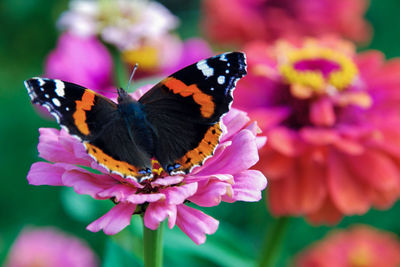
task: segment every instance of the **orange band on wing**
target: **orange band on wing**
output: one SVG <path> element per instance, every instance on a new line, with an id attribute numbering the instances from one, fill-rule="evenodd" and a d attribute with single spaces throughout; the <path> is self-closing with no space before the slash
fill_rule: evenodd
<path id="1" fill-rule="evenodd" d="M 89 135 L 90 131 L 86 122 L 86 111 L 89 111 L 94 104 L 95 94 L 94 92 L 88 89 L 86 89 L 83 94 L 81 100 L 79 100 L 75 101 L 76 105 L 76 110 L 73 115 L 74 122 L 76 126 L 81 133 L 85 135 Z"/>
<path id="2" fill-rule="evenodd" d="M 168 77 L 162 82 L 166 87 L 173 91 L 173 93 L 178 94 L 184 97 L 192 96 L 195 102 L 200 105 L 200 110 L 203 117 L 208 118 L 213 115 L 215 109 L 215 105 L 213 101 L 212 96 L 204 93 L 194 84 L 188 86 L 181 81 L 172 77 Z"/>
<path id="3" fill-rule="evenodd" d="M 142 177 L 143 175 L 138 173 L 138 168 L 126 162 L 117 160 L 113 158 L 105 153 L 99 148 L 87 142 L 83 143 L 85 144 L 88 154 L 89 154 L 94 158 L 95 158 L 97 162 L 105 167 L 112 172 L 117 173 L 125 177 L 128 176 L 138 178 Z"/>
<path id="4" fill-rule="evenodd" d="M 192 167 L 198 165 L 202 165 L 202 164 L 206 158 L 212 155 L 215 149 L 219 142 L 220 137 L 222 133 L 221 126 L 217 123 L 210 127 L 207 131 L 204 137 L 196 148 L 188 152 L 181 158 L 175 161 L 181 165 L 180 169 L 186 172 L 190 171 Z"/>

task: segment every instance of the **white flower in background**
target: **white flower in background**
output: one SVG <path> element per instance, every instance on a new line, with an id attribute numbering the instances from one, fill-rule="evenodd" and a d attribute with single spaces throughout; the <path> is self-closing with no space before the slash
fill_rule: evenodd
<path id="1" fill-rule="evenodd" d="M 178 19 L 166 8 L 158 2 L 143 0 L 101 0 L 97 1 L 85 0 L 73 0 L 70 4 L 70 9 L 62 14 L 59 23 L 60 27 L 81 36 L 100 35 L 104 41 L 112 44 L 116 46 L 121 50 L 135 49 L 147 43 L 156 41 L 161 39 L 178 26 Z"/>

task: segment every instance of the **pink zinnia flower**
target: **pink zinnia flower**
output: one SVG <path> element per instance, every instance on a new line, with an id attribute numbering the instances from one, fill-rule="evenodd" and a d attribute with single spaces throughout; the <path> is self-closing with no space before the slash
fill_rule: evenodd
<path id="1" fill-rule="evenodd" d="M 363 18 L 368 4 L 368 0 L 321 0 L 317 1 L 313 0 L 231 0 L 228 5 L 225 0 L 203 0 L 203 12 L 204 14 L 202 23 L 206 33 L 213 40 L 220 43 L 231 43 L 242 44 L 249 41 L 256 40 L 272 41 L 281 38 L 298 38 L 304 36 L 319 36 L 322 34 L 335 34 L 359 42 L 364 42 L 370 39 L 371 32 L 369 24 Z"/>
<path id="2" fill-rule="evenodd" d="M 274 46 L 269 46 L 264 43 L 254 43 L 247 46 L 245 50 L 248 57 L 248 74 L 240 84 L 235 94 L 235 105 L 249 112 L 249 116 L 256 120 L 269 140 L 260 153 L 260 161 L 257 166 L 270 180 L 268 195 L 268 203 L 272 213 L 277 216 L 288 215 L 298 215 L 305 216 L 314 223 L 336 223 L 344 215 L 365 214 L 372 206 L 382 209 L 388 209 L 400 196 L 400 118 L 399 114 L 400 100 L 400 62 L 397 58 L 386 62 L 381 52 L 373 51 L 356 54 L 353 44 L 329 38 L 323 40 L 310 39 L 296 45 L 285 42 L 279 42 Z"/>
<path id="3" fill-rule="evenodd" d="M 302 252 L 296 259 L 295 266 L 302 267 L 346 267 L 350 266 L 359 267 L 395 267 L 400 265 L 400 243 L 395 234 L 381 231 L 368 226 L 355 226 L 348 230 L 333 231 L 325 238 L 321 241 L 317 242 L 309 248 Z"/>
<path id="4" fill-rule="evenodd" d="M 54 79 L 59 79 L 69 81 L 89 88 L 109 97 L 115 96 L 115 90 L 112 77 L 113 73 L 113 67 L 112 58 L 106 47 L 94 36 L 87 36 L 83 37 L 70 33 L 64 33 L 59 38 L 57 46 L 49 55 L 46 61 L 45 73 L 44 76 Z"/>
<path id="5" fill-rule="evenodd" d="M 93 267 L 98 266 L 98 262 L 97 258 L 88 246 L 81 240 L 75 237 L 65 234 L 54 228 L 49 227 L 45 228 L 26 228 L 21 232 L 11 248 L 7 260 L 6 267 L 28 267 L 32 266 L 51 267 L 57 266 L 58 267 Z"/>
<path id="6" fill-rule="evenodd" d="M 249 119 L 243 111 L 231 110 L 223 119 L 226 131 L 213 157 L 207 160 L 203 166 L 195 169 L 188 175 L 168 176 L 154 161 L 153 168 L 154 178 L 140 184 L 130 179 L 126 179 L 114 174 L 110 174 L 100 166 L 87 154 L 83 145 L 77 140 L 62 130 L 41 128 L 38 149 L 40 157 L 55 163 L 43 162 L 34 163 L 27 177 L 31 185 L 71 186 L 78 194 L 87 194 L 96 199 L 112 199 L 116 204 L 109 212 L 89 225 L 86 229 L 96 232 L 102 229 L 107 234 L 115 234 L 130 224 L 131 216 L 136 213 L 144 214 L 144 225 L 151 229 L 157 229 L 160 223 L 168 218 L 168 225 L 171 229 L 175 224 L 197 244 L 205 243 L 205 234 L 213 234 L 217 229 L 219 221 L 186 204 L 189 202 L 205 207 L 217 206 L 221 201 L 229 202 L 242 201 L 257 201 L 261 199 L 261 192 L 266 186 L 266 179 L 261 172 L 248 169 L 258 161 L 258 147 L 265 143 L 265 138 L 255 136 L 259 129 L 255 123 L 248 125 Z M 78 166 L 84 166 L 99 170 L 102 174 L 96 174 Z M 143 93 L 142 89 L 133 95 L 137 100 Z"/>

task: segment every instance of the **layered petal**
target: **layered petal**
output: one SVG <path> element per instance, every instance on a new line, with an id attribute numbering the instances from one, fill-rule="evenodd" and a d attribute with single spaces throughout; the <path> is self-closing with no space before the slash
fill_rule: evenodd
<path id="1" fill-rule="evenodd" d="M 168 225 L 170 229 L 172 229 L 176 222 L 177 214 L 177 206 L 173 204 L 169 204 L 165 201 L 160 201 L 158 202 L 150 203 L 146 210 L 144 217 L 144 225 L 148 228 L 154 230 L 155 230 L 160 226 L 158 225 L 168 217 Z"/>
<path id="2" fill-rule="evenodd" d="M 111 210 L 101 217 L 87 226 L 87 229 L 93 232 L 97 232 L 103 230 L 105 234 L 113 235 L 119 232 L 123 229 L 130 224 L 131 218 L 136 208 L 136 205 L 129 203 L 120 203 L 115 205 Z"/>
<path id="3" fill-rule="evenodd" d="M 183 205 L 177 205 L 177 214 L 176 223 L 179 228 L 194 241 L 197 245 L 204 243 L 206 238 L 205 234 L 214 234 L 218 227 L 219 222 L 213 218 L 196 209 Z"/>
<path id="4" fill-rule="evenodd" d="M 213 173 L 221 173 L 234 174 L 241 171 L 249 168 L 255 164 L 258 160 L 257 146 L 256 142 L 256 138 L 250 131 L 246 130 L 242 130 L 232 138 L 232 145 L 228 146 L 224 151 L 222 155 L 218 158 L 218 161 L 213 161 L 212 164 L 208 164 L 207 169 L 203 168 L 200 172 L 196 173 L 201 176 L 210 175 Z"/>

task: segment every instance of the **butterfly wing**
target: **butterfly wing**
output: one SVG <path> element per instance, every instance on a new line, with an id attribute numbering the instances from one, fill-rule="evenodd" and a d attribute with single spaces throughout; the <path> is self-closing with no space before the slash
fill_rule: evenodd
<path id="1" fill-rule="evenodd" d="M 223 54 L 197 62 L 171 75 L 156 85 L 138 100 L 143 104 L 146 117 L 153 127 L 156 136 L 155 145 L 155 156 L 165 170 L 171 174 L 180 173 L 188 173 L 196 166 L 202 165 L 207 158 L 213 154 L 222 133 L 220 121 L 222 115 L 228 112 L 233 99 L 232 92 L 238 80 L 246 74 L 246 62 L 244 53 L 234 52 Z"/>
<path id="2" fill-rule="evenodd" d="M 119 112 L 117 104 L 91 90 L 75 84 L 52 79 L 40 78 L 33 78 L 24 82 L 33 103 L 46 107 L 52 115 L 56 117 L 58 123 L 72 135 L 76 137 L 83 142 L 88 152 L 98 163 L 106 168 L 112 173 L 116 173 L 128 178 L 142 179 L 151 177 L 151 163 L 150 156 L 137 146 L 130 134 L 129 130 Z"/>

